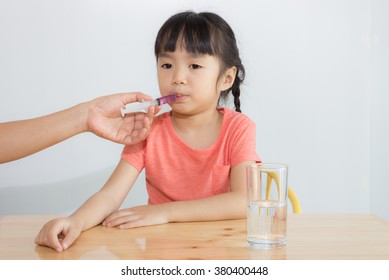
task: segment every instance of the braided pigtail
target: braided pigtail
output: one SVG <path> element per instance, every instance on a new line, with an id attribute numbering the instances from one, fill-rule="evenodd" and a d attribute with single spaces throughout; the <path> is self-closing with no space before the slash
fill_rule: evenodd
<path id="1" fill-rule="evenodd" d="M 240 112 L 241 114 L 240 104 L 241 106 L 240 99 L 240 89 L 239 85 L 236 81 L 238 81 L 238 79 L 237 78 L 234 82 L 233 86 L 232 87 L 232 94 L 234 98 L 235 111 Z"/>
<path id="2" fill-rule="evenodd" d="M 240 95 L 241 91 L 240 90 L 240 86 L 243 82 L 245 77 L 245 70 L 243 66 L 240 62 L 240 59 L 238 64 L 237 62 L 237 71 L 235 79 L 231 88 L 221 92 L 220 98 L 221 100 L 222 99 L 225 104 L 228 97 L 229 92 L 232 92 L 235 109 L 236 112 L 242 112 L 241 109 Z M 220 100 L 218 105 L 220 106 Z"/>
<path id="3" fill-rule="evenodd" d="M 245 70 L 242 64 L 240 63 L 237 70 L 237 74 L 235 78 L 234 82 L 231 89 L 232 90 L 232 94 L 234 98 L 235 111 L 242 113 L 240 106 L 241 105 L 240 98 L 240 86 L 243 82 L 245 77 Z"/>

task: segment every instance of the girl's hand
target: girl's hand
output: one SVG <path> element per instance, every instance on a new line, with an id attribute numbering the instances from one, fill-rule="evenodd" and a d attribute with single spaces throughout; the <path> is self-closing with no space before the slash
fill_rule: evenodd
<path id="1" fill-rule="evenodd" d="M 58 218 L 51 221 L 44 225 L 36 237 L 35 242 L 38 245 L 46 246 L 52 248 L 58 252 L 62 252 L 62 251 L 67 249 L 77 238 L 81 233 L 80 225 L 79 227 L 71 218 Z"/>
<path id="2" fill-rule="evenodd" d="M 161 224 L 168 223 L 169 220 L 166 214 L 162 210 L 160 205 L 146 205 L 140 206 L 119 210 L 115 212 L 108 217 L 103 221 L 102 225 L 108 227 L 117 227 L 121 229 L 131 228 Z"/>

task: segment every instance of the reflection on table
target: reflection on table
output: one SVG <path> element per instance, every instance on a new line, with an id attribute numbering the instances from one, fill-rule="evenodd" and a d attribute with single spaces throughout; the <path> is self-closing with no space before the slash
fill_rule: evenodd
<path id="1" fill-rule="evenodd" d="M 246 243 L 246 219 L 208 222 L 175 223 L 123 230 L 98 226 L 84 232 L 68 250 L 58 253 L 49 248 L 35 245 L 34 240 L 36 235 L 44 224 L 54 217 L 46 216 L 6 216 L 0 217 L 0 259 L 150 259 L 321 259 L 389 259 L 389 223 L 373 215 L 345 214 L 338 215 L 332 214 L 308 214 L 294 215 L 290 214 L 288 218 L 288 241 L 287 246 L 270 250 L 257 250 L 249 248 Z"/>

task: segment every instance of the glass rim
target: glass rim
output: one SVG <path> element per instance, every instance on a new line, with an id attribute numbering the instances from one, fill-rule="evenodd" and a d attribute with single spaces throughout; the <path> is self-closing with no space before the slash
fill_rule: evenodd
<path id="1" fill-rule="evenodd" d="M 272 169 L 288 169 L 288 165 L 283 163 L 269 162 L 258 162 L 254 163 L 250 163 L 246 165 L 246 168 L 255 168 Z"/>

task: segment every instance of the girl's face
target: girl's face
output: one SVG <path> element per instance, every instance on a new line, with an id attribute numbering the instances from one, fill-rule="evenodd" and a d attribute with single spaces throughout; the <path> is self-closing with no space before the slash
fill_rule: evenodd
<path id="1" fill-rule="evenodd" d="M 232 86 L 234 75 L 231 82 L 226 82 L 226 74 L 219 78 L 220 72 L 220 64 L 218 59 L 214 56 L 200 54 L 200 55 L 189 54 L 184 48 L 177 47 L 174 52 L 161 53 L 158 57 L 157 67 L 158 79 L 160 91 L 162 96 L 174 94 L 177 96 L 177 100 L 171 106 L 174 112 L 184 114 L 196 114 L 205 111 L 215 109 L 220 95 L 220 92 Z"/>

